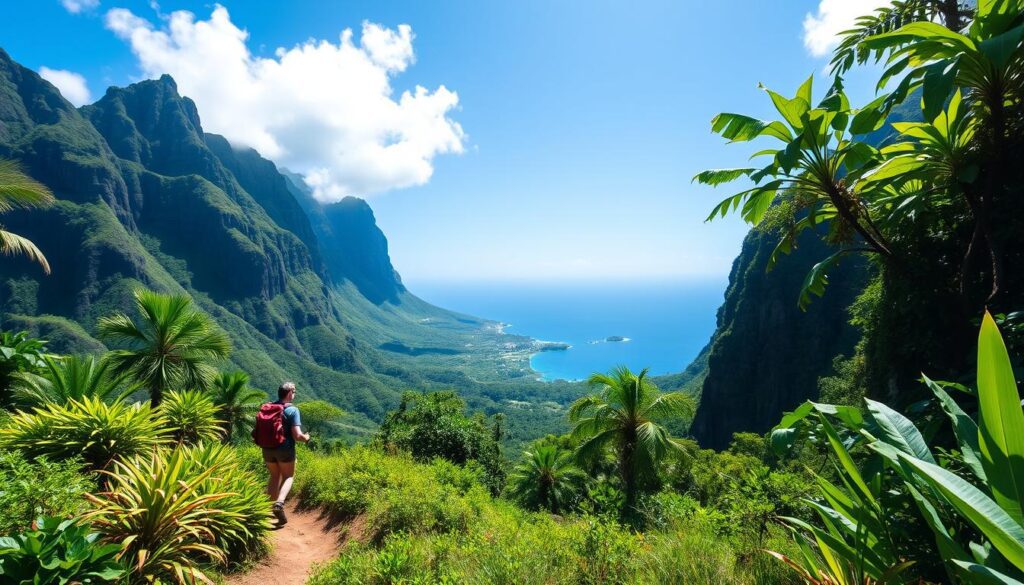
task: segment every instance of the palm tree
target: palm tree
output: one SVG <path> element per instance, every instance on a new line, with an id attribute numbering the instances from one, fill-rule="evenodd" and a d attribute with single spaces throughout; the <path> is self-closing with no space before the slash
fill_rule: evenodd
<path id="1" fill-rule="evenodd" d="M 638 480 L 653 475 L 657 464 L 668 452 L 682 449 L 659 420 L 692 416 L 695 406 L 691 396 L 681 392 L 661 393 L 656 386 L 647 380 L 647 368 L 636 375 L 625 367 L 618 367 L 608 374 L 593 374 L 588 380 L 588 385 L 600 389 L 599 393 L 580 398 L 569 408 L 569 420 L 574 423 L 572 437 L 581 441 L 576 452 L 578 460 L 589 460 L 609 446 L 615 450 L 626 499 L 624 511 L 629 512 L 635 503 L 638 490 Z"/>
<path id="2" fill-rule="evenodd" d="M 233 436 L 244 434 L 250 422 L 250 415 L 256 411 L 261 403 L 266 399 L 266 394 L 248 386 L 249 376 L 242 371 L 222 372 L 214 379 L 210 389 L 209 394 L 214 403 L 219 409 L 219 417 L 223 422 L 225 431 L 224 438 L 229 441 Z"/>
<path id="3" fill-rule="evenodd" d="M 143 318 L 138 325 L 128 315 L 118 314 L 101 318 L 98 325 L 99 334 L 103 338 L 128 347 L 112 351 L 108 356 L 114 375 L 126 375 L 148 390 L 154 407 L 159 406 L 165 391 L 173 387 L 207 389 L 217 373 L 211 362 L 227 358 L 231 351 L 230 339 L 209 317 L 194 308 L 186 295 L 162 294 L 140 288 L 134 292 L 137 307 Z"/>
<path id="4" fill-rule="evenodd" d="M 63 404 L 73 400 L 81 401 L 85 398 L 94 397 L 104 400 L 117 399 L 129 394 L 134 389 L 124 387 L 124 376 L 112 375 L 110 371 L 110 364 L 91 355 L 73 356 L 62 357 L 46 356 L 44 370 L 40 375 L 30 374 L 24 375 L 16 390 L 17 401 L 28 406 L 34 406 L 49 402 Z"/>
<path id="5" fill-rule="evenodd" d="M 864 45 L 864 41 L 871 37 L 898 29 L 907 24 L 917 22 L 940 22 L 948 29 L 955 32 L 962 30 L 975 13 L 971 3 L 957 0 L 895 0 L 891 4 L 877 8 L 873 13 L 858 17 L 853 27 L 840 33 L 843 40 L 835 50 L 830 66 L 834 75 L 843 75 L 852 68 L 855 62 L 862 65 L 873 59 L 877 61 L 884 56 L 884 52 L 874 51 Z"/>
<path id="6" fill-rule="evenodd" d="M 559 449 L 556 445 L 537 446 L 532 452 L 525 451 L 523 460 L 514 470 L 510 478 L 510 491 L 515 498 L 531 509 L 546 509 L 555 515 L 565 507 L 577 493 L 577 489 L 585 479 L 585 474 L 573 464 L 571 452 Z"/>
<path id="7" fill-rule="evenodd" d="M 1000 2 L 978 2 L 969 28 L 950 30 L 932 22 L 912 22 L 893 30 L 865 38 L 859 46 L 880 56 L 887 55 L 887 68 L 879 83 L 879 87 L 899 78 L 896 89 L 885 100 L 887 104 L 901 103 L 914 90 L 922 88 L 922 112 L 926 121 L 934 120 L 956 91 L 961 91 L 978 120 L 982 164 L 965 191 L 975 223 L 972 249 L 983 244 L 988 248 L 991 264 L 991 291 L 986 302 L 990 301 L 1000 292 L 1003 278 L 1003 253 L 992 224 L 995 202 L 1017 195 L 1013 175 L 1012 144 L 1020 132 L 1013 122 L 1014 110 L 1024 97 L 1024 42 L 1021 32 L 1024 21 L 1024 1 L 1007 0 Z"/>
<path id="8" fill-rule="evenodd" d="M 0 213 L 13 210 L 44 207 L 53 203 L 54 197 L 47 187 L 27 176 L 15 162 L 7 160 L 0 160 Z M 46 258 L 33 242 L 24 237 L 0 228 L 0 252 L 6 255 L 24 255 L 41 266 L 45 274 L 50 274 L 50 267 Z"/>

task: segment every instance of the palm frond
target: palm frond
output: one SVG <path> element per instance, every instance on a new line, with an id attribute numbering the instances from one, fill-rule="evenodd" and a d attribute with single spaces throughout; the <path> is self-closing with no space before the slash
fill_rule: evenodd
<path id="1" fill-rule="evenodd" d="M 870 37 L 895 31 L 907 24 L 918 22 L 940 22 L 949 30 L 960 31 L 969 20 L 973 17 L 975 10 L 971 2 L 956 2 L 952 4 L 945 0 L 897 0 L 886 6 L 878 8 L 871 14 L 862 16 L 857 19 L 854 27 L 839 34 L 843 39 L 833 53 L 830 67 L 837 76 L 845 73 L 856 64 L 862 65 L 872 60 L 877 62 L 883 58 L 888 51 L 869 48 L 863 42 Z"/>
<path id="2" fill-rule="evenodd" d="M 117 343 L 123 343 L 142 344 L 150 342 L 150 336 L 136 325 L 130 317 L 122 314 L 115 314 L 113 315 L 101 317 L 98 323 L 98 329 L 99 335 L 107 340 Z"/>
<path id="3" fill-rule="evenodd" d="M 640 414 L 646 418 L 688 418 L 693 416 L 696 410 L 696 403 L 691 395 L 683 392 L 670 392 L 672 393 L 661 394 L 654 398 Z"/>
<path id="4" fill-rule="evenodd" d="M 33 242 L 26 238 L 15 233 L 4 230 L 0 230 L 0 252 L 6 255 L 11 256 L 19 255 L 24 256 L 41 266 L 45 274 L 50 274 L 51 270 L 50 266 L 46 258 L 42 252 Z"/>
<path id="5" fill-rule="evenodd" d="M 619 429 L 611 428 L 597 433 L 589 437 L 578 446 L 575 452 L 576 460 L 582 462 L 587 462 L 592 461 L 612 442 L 619 436 Z"/>
<path id="6" fill-rule="evenodd" d="M 589 410 L 597 407 L 604 403 L 597 395 L 587 395 L 576 400 L 570 407 L 567 414 L 569 421 L 577 421 Z"/>
<path id="7" fill-rule="evenodd" d="M 19 208 L 35 208 L 50 205 L 54 200 L 53 195 L 47 187 L 25 174 L 17 162 L 9 160 L 0 160 L 0 213 Z"/>

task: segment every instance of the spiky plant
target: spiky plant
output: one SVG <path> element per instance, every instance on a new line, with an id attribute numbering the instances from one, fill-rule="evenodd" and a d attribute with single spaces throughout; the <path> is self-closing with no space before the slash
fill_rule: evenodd
<path id="1" fill-rule="evenodd" d="M 166 295 L 142 289 L 135 291 L 136 306 L 143 319 L 138 323 L 125 314 L 117 314 L 100 319 L 98 326 L 100 337 L 125 347 L 109 353 L 113 373 L 128 375 L 141 386 L 149 390 L 153 407 L 159 406 L 165 391 L 173 387 L 207 389 L 216 374 L 214 363 L 228 357 L 231 347 L 229 338 L 208 316 L 194 308 L 190 298 L 185 295 Z"/>
<path id="2" fill-rule="evenodd" d="M 156 450 L 147 455 L 116 462 L 108 474 L 108 489 L 96 495 L 86 495 L 95 508 L 83 517 L 108 541 L 121 546 L 120 556 L 130 568 L 132 581 L 154 583 L 172 581 L 191 584 L 197 581 L 211 582 L 199 565 L 203 562 L 221 564 L 226 561 L 226 553 L 216 546 L 216 531 L 226 523 L 241 522 L 243 513 L 221 509 L 220 503 L 233 495 L 227 491 L 204 490 L 206 483 L 223 471 L 219 465 L 213 465 L 196 474 L 188 460 L 190 451 L 179 448 L 171 450 Z"/>
<path id="3" fill-rule="evenodd" d="M 222 427 L 223 421 L 217 418 L 218 409 L 211 399 L 201 391 L 169 391 L 159 410 L 164 418 L 176 441 L 180 444 L 192 445 L 205 440 L 220 440 L 223 431 Z"/>
<path id="4" fill-rule="evenodd" d="M 192 447 L 184 447 L 188 475 L 198 475 L 209 468 L 217 468 L 218 472 L 206 479 L 198 488 L 198 494 L 230 493 L 231 495 L 218 501 L 216 507 L 231 514 L 211 517 L 211 527 L 215 535 L 215 543 L 219 549 L 223 550 L 229 563 L 243 561 L 266 552 L 268 543 L 266 537 L 271 527 L 270 518 L 271 501 L 266 497 L 265 484 L 260 477 L 244 468 L 238 458 L 234 448 L 217 442 L 205 442 Z"/>
<path id="5" fill-rule="evenodd" d="M 114 461 L 150 451 L 153 447 L 165 444 L 169 438 L 165 419 L 147 405 L 127 403 L 120 401 L 108 405 L 97 397 L 87 397 L 79 401 L 73 399 L 65 404 L 48 403 L 29 412 L 16 412 L 0 431 L 0 447 L 20 450 L 31 457 L 42 456 L 57 460 L 80 456 L 90 469 L 105 469 Z"/>

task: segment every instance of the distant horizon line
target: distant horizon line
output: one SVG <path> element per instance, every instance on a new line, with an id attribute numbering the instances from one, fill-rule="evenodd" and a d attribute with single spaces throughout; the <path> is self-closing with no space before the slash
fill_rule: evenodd
<path id="1" fill-rule="evenodd" d="M 728 281 L 729 273 L 681 276 L 630 276 L 626 278 L 606 277 L 554 277 L 550 278 L 534 277 L 488 277 L 484 276 L 473 278 L 460 277 L 450 278 L 439 277 L 433 278 L 414 278 L 401 277 L 403 285 L 414 292 L 416 286 L 455 285 L 590 285 L 596 284 L 622 286 L 662 284 L 722 284 Z"/>

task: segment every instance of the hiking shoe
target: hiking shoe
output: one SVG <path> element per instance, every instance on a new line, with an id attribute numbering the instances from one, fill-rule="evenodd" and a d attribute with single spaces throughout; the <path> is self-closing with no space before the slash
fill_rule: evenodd
<path id="1" fill-rule="evenodd" d="M 280 525 L 284 525 L 288 522 L 284 509 L 284 504 L 281 502 L 274 502 L 272 510 L 274 516 L 277 520 Z"/>

